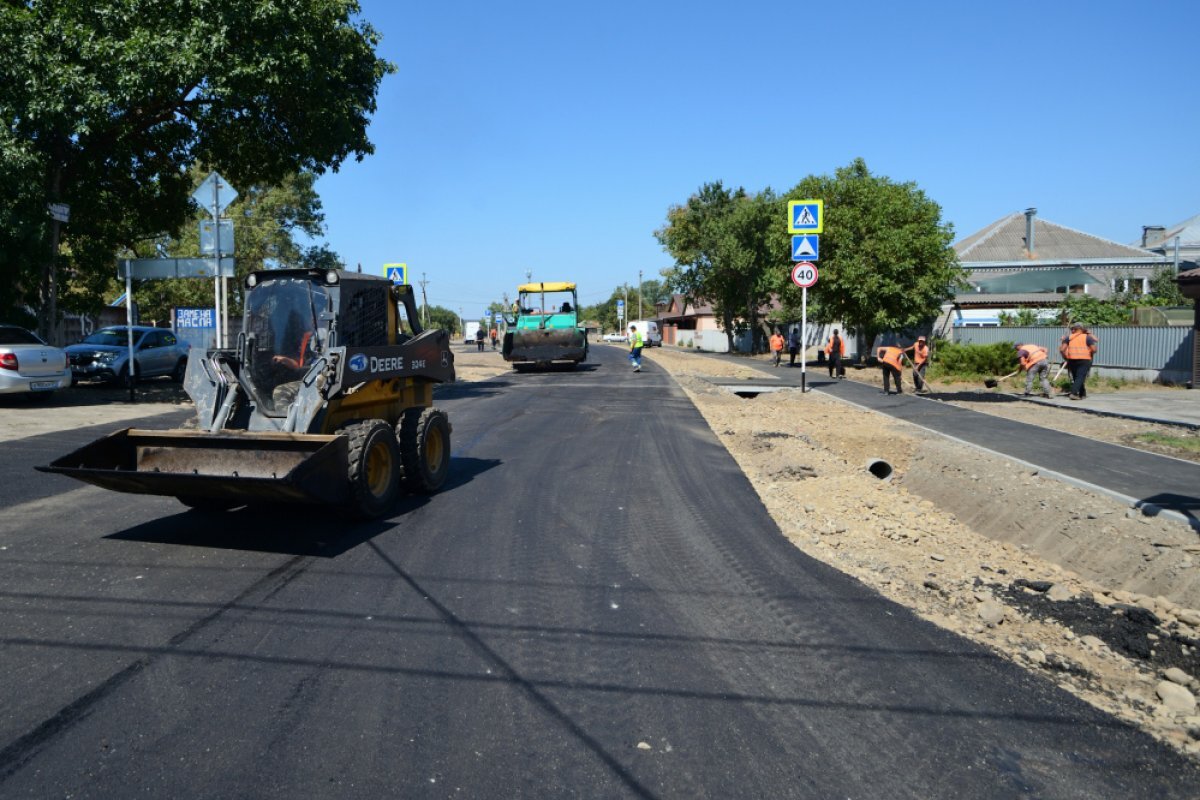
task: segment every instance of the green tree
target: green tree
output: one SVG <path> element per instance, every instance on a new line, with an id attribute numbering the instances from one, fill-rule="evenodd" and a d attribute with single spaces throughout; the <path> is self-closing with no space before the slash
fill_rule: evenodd
<path id="1" fill-rule="evenodd" d="M 456 334 L 460 329 L 458 314 L 451 309 L 435 305 L 427 306 L 426 312 L 427 318 L 427 327 L 441 329 L 452 335 Z"/>
<path id="2" fill-rule="evenodd" d="M 810 317 L 821 323 L 841 322 L 870 341 L 880 332 L 909 329 L 927 323 L 937 315 L 943 302 L 953 296 L 954 291 L 968 286 L 952 246 L 953 226 L 941 219 L 941 208 L 912 182 L 898 183 L 871 173 L 861 157 L 829 176 L 807 176 L 788 192 L 785 199 L 823 198 L 825 219 L 820 240 L 819 283 L 809 291 Z M 793 309 L 800 307 L 800 291 L 786 275 L 776 277 L 775 286 L 783 302 Z M 776 226 L 775 251 L 786 252 L 791 240 L 782 224 Z"/>
<path id="3" fill-rule="evenodd" d="M 778 228 L 783 217 L 781 200 L 768 188 L 754 197 L 741 188 L 729 191 L 719 181 L 705 185 L 683 205 L 669 208 L 666 224 L 654 234 L 676 263 L 667 278 L 670 288 L 692 298 L 709 302 L 720 320 L 731 350 L 738 320 L 746 320 L 752 329 L 756 329 L 761 307 L 768 301 L 775 286 L 774 274 L 785 267 L 788 251 L 777 248 L 773 228 Z"/>
<path id="4" fill-rule="evenodd" d="M 1184 297 L 1175 280 L 1177 273 L 1173 266 L 1167 266 L 1157 271 L 1149 282 L 1150 293 L 1146 300 L 1148 305 L 1164 306 L 1189 305 L 1188 299 Z"/>
<path id="5" fill-rule="evenodd" d="M 381 79 L 395 68 L 376 56 L 379 34 L 360 18 L 356 0 L 211 0 L 200 7 L 143 0 L 10 0 L 0 8 L 0 170 L 0 267 L 18 302 L 37 308 L 48 325 L 57 312 L 59 268 L 74 272 L 82 285 L 93 285 L 114 272 L 114 256 L 133 253 L 163 233 L 174 235 L 190 215 L 190 166 L 197 163 L 220 170 L 238 189 L 277 183 L 304 170 L 318 173 L 374 151 L 365 133 Z M 45 203 L 68 202 L 72 213 L 56 248 Z"/>
<path id="6" fill-rule="evenodd" d="M 1063 324 L 1078 322 L 1086 326 L 1123 325 L 1129 324 L 1131 319 L 1130 307 L 1123 296 L 1118 295 L 1109 300 L 1101 300 L 1092 295 L 1082 294 L 1067 294 L 1060 305 L 1060 317 Z"/>

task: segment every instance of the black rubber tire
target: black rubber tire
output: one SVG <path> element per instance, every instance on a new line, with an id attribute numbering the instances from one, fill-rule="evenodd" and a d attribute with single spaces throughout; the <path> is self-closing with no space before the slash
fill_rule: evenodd
<path id="1" fill-rule="evenodd" d="M 227 511 L 237 507 L 243 504 L 237 501 L 198 496 L 189 496 L 185 495 L 176 497 L 182 504 L 192 509 L 203 512 L 214 513 Z"/>
<path id="2" fill-rule="evenodd" d="M 347 505 L 349 513 L 360 519 L 373 519 L 381 517 L 392 511 L 399 492 L 400 482 L 403 472 L 400 449 L 393 429 L 386 421 L 376 419 L 346 424 L 338 432 L 349 437 L 348 479 L 350 486 L 350 499 Z"/>
<path id="3" fill-rule="evenodd" d="M 183 383 L 186 374 L 187 360 L 186 358 L 180 358 L 171 374 L 171 380 L 177 383 Z"/>
<path id="4" fill-rule="evenodd" d="M 397 432 L 404 471 L 404 487 L 411 492 L 426 494 L 435 492 L 444 484 L 449 471 L 451 456 L 451 426 L 447 415 L 438 408 L 410 408 L 403 413 Z"/>

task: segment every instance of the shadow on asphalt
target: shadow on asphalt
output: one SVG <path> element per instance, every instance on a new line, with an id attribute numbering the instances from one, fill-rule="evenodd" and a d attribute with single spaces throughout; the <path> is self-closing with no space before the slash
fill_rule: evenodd
<path id="1" fill-rule="evenodd" d="M 392 513 L 382 520 L 360 522 L 352 520 L 339 508 L 305 504 L 259 504 L 222 512 L 210 512 L 180 507 L 179 513 L 163 517 L 108 535 L 106 539 L 327 558 L 335 558 L 394 527 L 393 523 L 431 501 L 430 496 L 405 494 L 398 500 Z M 472 481 L 476 476 L 500 465 L 500 460 L 455 457 L 446 482 L 439 493 L 451 491 Z"/>

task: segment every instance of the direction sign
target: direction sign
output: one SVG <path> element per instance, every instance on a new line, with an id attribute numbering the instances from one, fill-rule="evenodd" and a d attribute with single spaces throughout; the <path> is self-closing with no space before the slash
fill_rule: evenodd
<path id="1" fill-rule="evenodd" d="M 791 275 L 792 281 L 798 286 L 804 288 L 808 288 L 816 284 L 818 279 L 818 273 L 816 265 L 809 262 L 801 262 L 794 265 Z"/>
<path id="2" fill-rule="evenodd" d="M 390 263 L 383 266 L 383 274 L 395 284 L 400 285 L 407 284 L 407 263 Z"/>
<path id="3" fill-rule="evenodd" d="M 204 255 L 214 255 L 216 247 L 216 232 L 214 228 L 216 223 L 212 219 L 199 221 L 199 232 L 200 252 Z M 220 234 L 221 256 L 235 254 L 235 243 L 233 223 L 232 219 L 221 219 L 220 224 Z"/>
<path id="4" fill-rule="evenodd" d="M 819 236 L 815 235 L 798 235 L 792 237 L 792 261 L 816 261 L 819 257 Z"/>
<path id="5" fill-rule="evenodd" d="M 817 199 L 788 201 L 789 226 L 788 231 L 794 234 L 818 234 L 823 232 L 823 200 Z"/>
<path id="6" fill-rule="evenodd" d="M 52 219 L 59 222 L 69 222 L 70 206 L 64 203 L 52 203 L 47 206 Z"/>
<path id="7" fill-rule="evenodd" d="M 211 216 L 216 205 L 218 215 L 238 197 L 238 193 L 218 172 L 211 172 L 192 195 L 195 202 Z"/>
<path id="8" fill-rule="evenodd" d="M 235 277 L 235 260 L 230 257 L 224 257 L 219 260 L 213 258 L 169 258 L 147 259 L 124 259 L 118 261 L 118 277 L 123 280 L 128 276 L 135 279 L 191 278 L 200 277 Z"/>

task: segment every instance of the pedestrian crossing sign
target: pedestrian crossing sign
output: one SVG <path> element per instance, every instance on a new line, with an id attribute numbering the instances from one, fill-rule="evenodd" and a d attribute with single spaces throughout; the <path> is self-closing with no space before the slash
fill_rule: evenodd
<path id="1" fill-rule="evenodd" d="M 396 285 L 404 285 L 408 283 L 407 276 L 407 263 L 391 263 L 383 265 L 384 275 Z"/>
<path id="2" fill-rule="evenodd" d="M 792 236 L 792 261 L 814 261 L 818 260 L 819 254 L 819 236 L 815 235 L 796 235 Z"/>
<path id="3" fill-rule="evenodd" d="M 818 234 L 823 232 L 823 200 L 817 199 L 788 201 L 789 227 L 789 232 L 795 234 Z"/>

